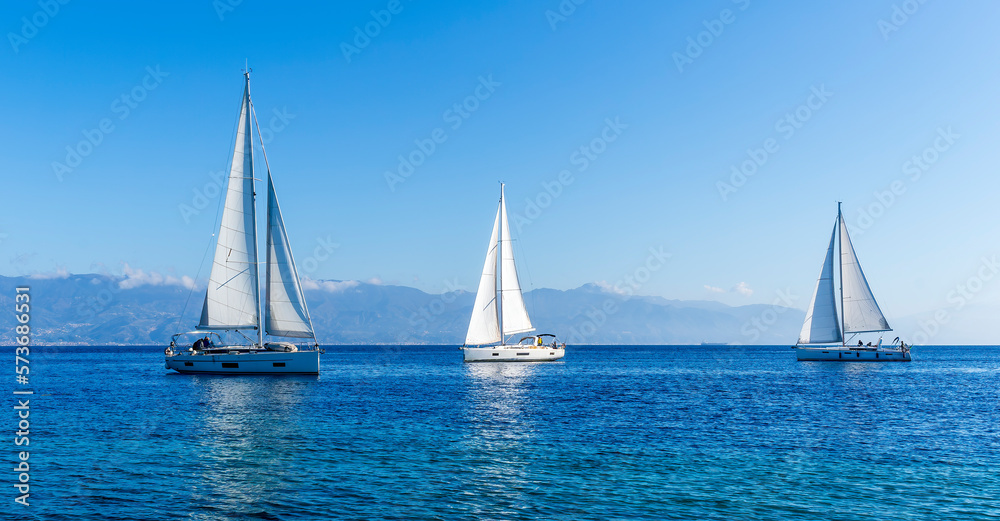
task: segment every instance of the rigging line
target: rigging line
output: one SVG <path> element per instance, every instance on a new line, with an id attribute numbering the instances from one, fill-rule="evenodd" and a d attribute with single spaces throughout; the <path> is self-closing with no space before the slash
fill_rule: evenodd
<path id="1" fill-rule="evenodd" d="M 214 242 L 214 237 L 209 237 L 208 244 L 207 244 L 202 258 L 199 264 L 199 268 L 194 279 L 194 283 L 189 291 L 182 309 L 182 313 L 178 316 L 176 329 L 180 329 L 181 321 L 186 313 L 186 311 L 190 302 L 190 299 L 197 287 L 197 281 L 200 277 L 200 274 L 204 266 L 207 255 L 211 248 Z M 207 285 L 206 290 L 207 292 Z"/>
<path id="2" fill-rule="evenodd" d="M 535 301 L 536 296 L 535 294 L 533 280 L 530 270 L 530 264 L 527 260 L 526 248 L 521 244 L 521 240 L 519 238 L 515 240 L 512 236 L 511 242 L 516 242 L 522 261 L 522 266 L 527 273 L 529 284 L 531 288 L 531 313 L 533 314 L 536 308 Z M 522 297 L 523 295 L 523 288 L 522 290 Z"/>
<path id="3" fill-rule="evenodd" d="M 182 312 L 178 317 L 176 329 L 180 328 L 181 321 L 186 313 L 191 297 L 197 286 L 197 282 L 203 269 L 208 252 L 215 241 L 216 233 L 213 231 L 209 237 L 208 244 L 199 265 L 193 285 L 188 293 Z M 227 154 L 226 163 L 231 165 L 232 157 L 235 152 L 235 141 L 239 125 L 239 115 L 237 115 L 232 126 L 237 130 L 237 132 L 231 133 L 231 139 Z M 223 197 L 217 205 L 217 212 L 213 222 L 213 230 L 221 228 L 221 221 L 220 221 L 222 210 L 225 204 L 225 197 Z M 242 106 L 242 93 L 240 96 L 240 103 Z M 228 177 L 227 175 L 226 188 L 228 189 Z"/>
<path id="4" fill-rule="evenodd" d="M 270 178 L 271 174 L 265 148 L 263 143 L 262 134 L 259 125 L 259 120 L 256 115 L 255 109 L 251 99 L 249 104 L 254 123 L 258 132 L 258 139 L 260 143 L 262 152 L 265 162 L 265 166 L 269 177 L 268 181 L 271 182 Z M 309 324 L 314 342 L 318 345 L 318 340 L 315 334 L 315 328 L 311 319 L 311 315 L 306 311 L 309 320 Z M 270 234 L 270 214 L 268 214 L 268 222 L 267 224 L 268 234 Z M 291 257 L 291 249 L 289 245 L 285 244 Z M 304 301 L 304 293 L 302 297 Z"/>
<path id="5" fill-rule="evenodd" d="M 228 195 L 229 181 L 231 170 L 232 160 L 235 153 L 235 141 L 239 131 L 239 114 L 237 114 L 233 127 L 236 131 L 231 133 L 231 139 L 227 155 L 226 164 L 230 165 L 230 172 L 226 176 L 226 195 Z M 221 228 L 221 214 L 224 207 L 226 197 L 222 197 L 217 207 L 217 213 L 213 225 L 213 230 Z M 240 104 L 242 107 L 242 93 L 240 96 Z M 225 166 L 222 171 L 226 172 Z M 213 232 L 212 237 L 216 234 Z"/>
<path id="6" fill-rule="evenodd" d="M 265 150 L 259 125 L 259 121 L 256 116 L 255 109 L 251 100 L 250 105 L 250 110 L 255 124 L 258 131 L 258 138 L 261 145 L 262 154 L 264 158 L 267 171 L 270 176 L 270 172 L 269 165 Z"/>

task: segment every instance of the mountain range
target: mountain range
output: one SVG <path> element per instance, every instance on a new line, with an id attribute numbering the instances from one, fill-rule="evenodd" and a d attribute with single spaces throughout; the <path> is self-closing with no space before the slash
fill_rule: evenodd
<path id="1" fill-rule="evenodd" d="M 795 341 L 805 314 L 799 309 L 759 304 L 733 307 L 712 301 L 683 301 L 647 296 L 632 296 L 615 292 L 593 283 L 569 290 L 537 289 L 525 293 L 524 298 L 536 332 L 551 332 L 570 344 L 629 344 L 636 345 L 722 343 L 745 344 L 787 344 Z M 30 287 L 32 340 L 35 345 L 144 345 L 168 343 L 172 334 L 195 329 L 205 293 L 189 280 L 64 273 L 46 277 L 0 277 L 0 306 L 13 311 L 15 287 Z M 463 344 L 475 294 L 461 290 L 432 295 L 411 287 L 355 281 L 305 280 L 303 285 L 317 336 L 321 344 Z M 13 345 L 15 322 L 14 313 L 2 313 L 0 317 L 0 344 Z"/>

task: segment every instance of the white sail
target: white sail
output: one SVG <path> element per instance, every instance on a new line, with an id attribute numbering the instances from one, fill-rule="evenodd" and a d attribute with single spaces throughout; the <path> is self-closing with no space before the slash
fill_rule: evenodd
<path id="1" fill-rule="evenodd" d="M 517 275 L 513 252 L 513 245 L 510 232 L 503 190 L 501 185 L 501 200 L 500 204 L 501 220 L 501 241 L 500 248 L 501 254 L 500 291 L 503 335 L 505 336 L 534 330 L 527 313 Z"/>
<path id="2" fill-rule="evenodd" d="M 837 225 L 835 225 L 817 284 L 797 343 L 801 344 L 841 342 L 843 339 L 837 314 L 834 279 L 834 248 L 838 229 Z"/>
<path id="3" fill-rule="evenodd" d="M 270 335 L 305 338 L 314 337 L 312 324 L 293 258 L 270 174 L 268 174 L 268 216 L 266 284 L 267 290 L 265 304 L 265 332 Z"/>
<path id="4" fill-rule="evenodd" d="M 465 342 L 466 345 L 479 345 L 502 341 L 499 329 L 496 298 L 497 290 L 496 275 L 498 244 L 498 230 L 502 211 L 498 209 L 489 243 L 485 262 Z"/>
<path id="5" fill-rule="evenodd" d="M 842 311 L 844 318 L 844 334 L 886 331 L 891 329 L 880 309 L 871 291 L 852 245 L 844 219 L 840 215 L 839 220 L 841 237 L 840 241 L 841 257 Z"/>
<path id="6" fill-rule="evenodd" d="M 253 167 L 249 91 L 249 79 L 247 76 L 227 191 L 214 259 L 201 318 L 199 329 L 230 329 L 258 327 L 259 299 L 253 178 Z"/>

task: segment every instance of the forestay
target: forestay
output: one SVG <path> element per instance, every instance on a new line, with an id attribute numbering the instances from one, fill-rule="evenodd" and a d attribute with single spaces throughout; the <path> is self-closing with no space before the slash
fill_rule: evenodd
<path id="1" fill-rule="evenodd" d="M 886 331 L 891 330 L 873 295 L 859 262 L 850 239 L 844 219 L 840 216 L 841 279 L 843 295 L 844 334 Z"/>

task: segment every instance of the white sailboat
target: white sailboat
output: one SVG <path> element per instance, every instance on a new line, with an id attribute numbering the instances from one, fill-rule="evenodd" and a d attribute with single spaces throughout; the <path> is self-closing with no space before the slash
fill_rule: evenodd
<path id="1" fill-rule="evenodd" d="M 859 342 L 857 346 L 849 345 L 859 333 L 879 333 L 891 330 L 873 295 L 857 257 L 838 203 L 838 215 L 820 275 L 796 346 L 797 360 L 805 361 L 911 361 L 909 347 L 897 337 L 890 346 L 883 346 L 881 336 L 876 344 Z M 834 280 L 835 246 L 839 237 L 839 244 L 840 314 L 838 318 Z"/>
<path id="2" fill-rule="evenodd" d="M 250 99 L 249 70 L 245 74 L 245 86 L 228 185 L 212 268 L 199 325 L 195 331 L 174 335 L 165 352 L 165 367 L 183 373 L 319 373 L 319 348 L 286 233 L 262 140 L 261 148 L 267 169 L 267 186 L 266 289 L 264 311 L 260 313 L 260 295 L 258 265 L 252 135 L 252 119 L 260 139 L 260 131 Z M 299 346 L 287 341 L 264 341 L 264 333 L 270 336 L 311 339 L 311 345 Z M 220 330 L 234 332 L 245 340 L 238 345 L 228 345 L 219 334 Z M 190 347 L 178 346 L 178 338 L 191 334 L 200 338 Z M 256 330 L 256 338 L 245 336 L 243 330 Z"/>
<path id="3" fill-rule="evenodd" d="M 525 307 L 516 271 L 504 197 L 504 185 L 501 184 L 500 202 L 493 229 L 465 343 L 462 347 L 465 362 L 502 361 L 550 361 L 562 358 L 565 353 L 565 344 L 559 344 L 555 336 L 550 334 L 530 335 L 522 337 L 517 343 L 507 343 L 516 335 L 535 331 Z"/>

